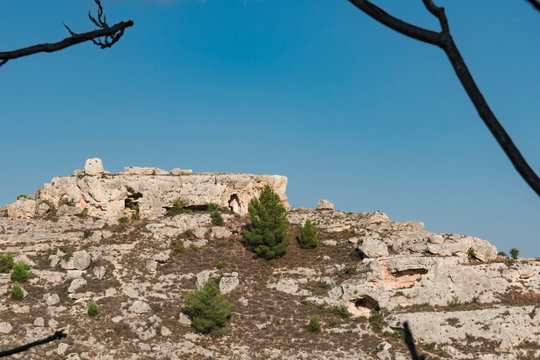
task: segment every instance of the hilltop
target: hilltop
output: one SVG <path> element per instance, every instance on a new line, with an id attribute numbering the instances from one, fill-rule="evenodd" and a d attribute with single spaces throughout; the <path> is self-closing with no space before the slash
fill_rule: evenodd
<path id="1" fill-rule="evenodd" d="M 393 222 L 382 212 L 351 213 L 335 210 L 329 201 L 320 201 L 316 209 L 294 209 L 286 202 L 287 177 L 274 175 L 194 173 L 190 170 L 129 167 L 117 174 L 106 173 L 99 159 L 88 159 L 84 170 L 77 170 L 70 176 L 55 178 L 40 189 L 0 209 L 0 253 L 12 253 L 16 260 L 30 264 L 28 281 L 20 283 L 25 292 L 22 300 L 9 299 L 13 282 L 8 273 L 0 273 L 0 351 L 48 336 L 58 329 L 66 329 L 67 338 L 28 350 L 17 358 L 106 359 L 410 359 L 402 339 L 402 324 L 408 320 L 421 352 L 431 359 L 540 359 L 540 259 L 511 259 L 498 255 L 496 248 L 485 240 L 465 235 L 430 233 L 421 222 Z M 284 257 L 269 261 L 257 257 L 241 234 L 248 222 L 247 205 L 267 184 L 276 192 L 287 211 L 291 241 Z M 215 279 L 222 293 L 234 305 L 225 336 L 216 338 L 198 333 L 183 310 L 184 295 L 198 289 L 209 278 Z M 307 218 L 319 229 L 319 245 L 313 249 L 301 249 L 294 238 Z M 321 318 L 322 333 L 312 333 L 305 328 L 312 314 Z M 208 204 L 220 206 L 223 225 L 213 226 Z M 86 315 L 89 301 L 99 305 L 98 315 Z M 181 204 L 182 212 L 173 215 L 174 202 Z"/>

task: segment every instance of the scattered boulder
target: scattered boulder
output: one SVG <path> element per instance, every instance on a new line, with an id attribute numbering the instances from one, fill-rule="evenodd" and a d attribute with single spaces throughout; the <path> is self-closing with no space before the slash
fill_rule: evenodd
<path id="1" fill-rule="evenodd" d="M 179 315 L 178 322 L 179 320 L 180 324 L 186 325 L 190 326 L 191 324 L 191 317 L 188 315 L 182 312 Z"/>
<path id="2" fill-rule="evenodd" d="M 63 260 L 61 264 L 61 268 L 68 270 L 83 270 L 87 269 L 90 265 L 92 260 L 90 254 L 85 250 L 77 251 L 72 254 L 67 260 Z"/>
<path id="3" fill-rule="evenodd" d="M 232 232 L 230 230 L 225 227 L 216 226 L 211 228 L 211 233 L 213 238 L 218 239 L 223 239 L 228 238 L 232 236 Z"/>
<path id="4" fill-rule="evenodd" d="M 39 327 L 43 327 L 45 326 L 45 322 L 43 318 L 44 317 L 38 317 L 34 320 L 33 324 L 34 326 Z"/>
<path id="5" fill-rule="evenodd" d="M 238 273 L 236 272 L 231 272 L 233 273 L 229 273 L 223 274 L 223 275 L 219 283 L 219 288 L 220 292 L 225 294 L 230 292 L 236 288 L 239 284 Z"/>
<path id="6" fill-rule="evenodd" d="M 100 280 L 104 277 L 106 272 L 106 268 L 103 266 L 96 266 L 93 268 L 93 272 L 96 277 Z"/>
<path id="7" fill-rule="evenodd" d="M 72 217 L 78 215 L 82 213 L 82 209 L 78 208 L 80 207 L 66 205 L 64 204 L 59 207 L 57 211 L 57 216 L 60 217 Z"/>
<path id="8" fill-rule="evenodd" d="M 334 208 L 334 204 L 327 200 L 320 200 L 317 205 L 316 210 L 333 210 Z"/>
<path id="9" fill-rule="evenodd" d="M 142 314 L 151 311 L 149 304 L 141 300 L 135 300 L 129 309 L 129 312 L 137 314 Z"/>
<path id="10" fill-rule="evenodd" d="M 13 328 L 11 324 L 8 322 L 0 322 L 0 333 L 5 334 L 7 334 L 11 332 Z"/>
<path id="11" fill-rule="evenodd" d="M 87 284 L 87 282 L 85 279 L 81 278 L 78 278 L 73 280 L 68 288 L 68 293 L 74 293 L 83 286 Z"/>

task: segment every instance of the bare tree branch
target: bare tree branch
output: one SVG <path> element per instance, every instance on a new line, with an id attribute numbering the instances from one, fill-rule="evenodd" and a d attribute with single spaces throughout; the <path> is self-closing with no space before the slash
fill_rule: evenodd
<path id="1" fill-rule="evenodd" d="M 120 39 L 126 28 L 134 24 L 132 20 L 122 21 L 110 27 L 106 22 L 106 18 L 103 14 L 103 9 L 99 0 L 94 0 L 98 6 L 98 16 L 96 20 L 89 11 L 89 18 L 99 29 L 79 34 L 72 31 L 68 26 L 64 24 L 71 36 L 55 43 L 47 43 L 35 45 L 11 51 L 4 52 L 0 52 L 0 66 L 4 65 L 7 61 L 21 57 L 41 52 L 53 52 L 87 41 L 91 41 L 103 49 L 110 47 Z"/>
<path id="2" fill-rule="evenodd" d="M 411 331 L 410 330 L 408 322 L 404 322 L 403 327 L 403 329 L 405 336 L 404 340 L 408 348 L 411 355 L 412 360 L 425 360 L 425 356 L 423 355 L 418 355 L 415 344 L 414 343 L 414 339 Z"/>
<path id="3" fill-rule="evenodd" d="M 377 6 L 366 0 L 348 0 L 367 14 L 390 28 L 403 34 L 421 41 L 437 45 L 440 41 L 440 34 L 436 32 L 412 25 L 392 16 Z"/>
<path id="4" fill-rule="evenodd" d="M 540 179 L 528 164 L 505 130 L 494 115 L 475 82 L 451 35 L 447 19 L 443 7 L 436 6 L 432 0 L 422 0 L 428 11 L 438 18 L 442 28 L 441 33 L 423 29 L 407 23 L 390 15 L 367 0 L 348 0 L 353 4 L 377 21 L 407 36 L 436 45 L 443 49 L 450 61 L 461 83 L 480 116 L 508 157 L 518 172 L 531 188 L 540 196 Z M 528 0 L 532 2 L 537 0 Z"/>
<path id="5" fill-rule="evenodd" d="M 538 10 L 540 11 L 540 1 L 536 0 L 527 0 L 530 4 Z"/>

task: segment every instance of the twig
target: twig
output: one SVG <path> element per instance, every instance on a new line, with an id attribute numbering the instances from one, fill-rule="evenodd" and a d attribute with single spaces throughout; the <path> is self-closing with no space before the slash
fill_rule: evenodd
<path id="1" fill-rule="evenodd" d="M 518 172 L 531 188 L 540 196 L 540 179 L 528 164 L 505 130 L 494 115 L 475 82 L 451 35 L 447 19 L 443 7 L 436 6 L 432 0 L 422 0 L 427 10 L 438 18 L 442 28 L 442 32 L 436 32 L 412 25 L 390 15 L 367 0 L 348 0 L 353 4 L 372 18 L 400 33 L 424 42 L 435 45 L 443 49 L 451 63 L 457 76 L 480 116 Z M 527 0 L 534 4 L 540 5 L 537 0 Z"/>
<path id="2" fill-rule="evenodd" d="M 4 65 L 7 61 L 21 57 L 41 52 L 54 52 L 76 44 L 84 42 L 89 40 L 103 49 L 110 47 L 120 39 L 126 28 L 134 24 L 132 20 L 122 21 L 112 26 L 107 25 L 106 18 L 103 14 L 103 9 L 99 0 L 94 0 L 98 6 L 97 19 L 92 16 L 90 11 L 88 15 L 90 19 L 99 29 L 79 34 L 72 31 L 68 26 L 64 24 L 71 36 L 55 43 L 47 43 L 35 45 L 20 49 L 4 52 L 0 52 L 0 66 Z"/>
<path id="3" fill-rule="evenodd" d="M 417 352 L 414 342 L 414 339 L 409 327 L 408 322 L 404 322 L 403 327 L 404 332 L 405 334 L 405 338 L 404 340 L 408 348 L 411 355 L 412 360 L 425 360 L 425 356 L 423 355 L 418 355 Z"/>

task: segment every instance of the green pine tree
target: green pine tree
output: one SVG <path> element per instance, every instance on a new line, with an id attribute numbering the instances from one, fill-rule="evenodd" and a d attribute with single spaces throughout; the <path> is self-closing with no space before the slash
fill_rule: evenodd
<path id="1" fill-rule="evenodd" d="M 221 294 L 213 279 L 210 279 L 204 283 L 201 290 L 187 294 L 184 299 L 185 307 L 185 312 L 192 317 L 192 326 L 204 333 L 211 333 L 216 336 L 220 336 L 226 333 L 224 326 L 234 306 L 227 301 Z"/>
<path id="2" fill-rule="evenodd" d="M 271 259 L 283 256 L 288 248 L 289 239 L 288 228 L 288 222 L 286 216 L 286 211 L 280 200 L 279 195 L 274 192 L 267 184 L 262 191 L 258 199 L 256 198 L 251 199 L 248 209 L 251 225 L 248 229 L 243 230 L 244 237 L 248 240 L 249 244 L 253 246 L 256 253 L 266 259 Z"/>
<path id="3" fill-rule="evenodd" d="M 318 242 L 317 234 L 318 230 L 316 226 L 313 225 L 310 219 L 307 219 L 304 226 L 300 225 L 299 228 L 300 234 L 297 239 L 300 247 L 305 248 L 313 248 L 317 246 Z"/>

